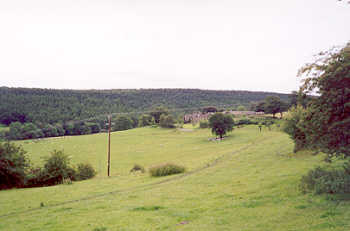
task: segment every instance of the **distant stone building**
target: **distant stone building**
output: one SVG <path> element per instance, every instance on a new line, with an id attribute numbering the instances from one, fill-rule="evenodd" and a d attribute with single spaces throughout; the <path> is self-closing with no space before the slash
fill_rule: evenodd
<path id="1" fill-rule="evenodd" d="M 215 113 L 204 113 L 204 114 L 200 112 L 195 112 L 191 114 L 186 114 L 184 117 L 184 123 L 197 123 L 203 120 L 208 120 L 211 115 Z"/>
<path id="2" fill-rule="evenodd" d="M 260 115 L 264 115 L 264 112 L 247 111 L 246 111 L 227 111 L 224 113 L 231 114 L 239 116 L 249 116 L 249 115 L 253 116 Z"/>
<path id="3" fill-rule="evenodd" d="M 184 123 L 197 123 L 203 120 L 208 120 L 210 116 L 214 114 L 215 113 L 207 113 L 195 112 L 193 113 L 184 115 Z M 231 114 L 237 116 L 255 116 L 264 115 L 264 112 L 246 111 L 225 111 L 222 113 L 227 114 Z"/>

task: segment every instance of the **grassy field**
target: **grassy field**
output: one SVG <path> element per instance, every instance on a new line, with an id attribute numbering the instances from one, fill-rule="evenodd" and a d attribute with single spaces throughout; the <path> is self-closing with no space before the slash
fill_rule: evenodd
<path id="1" fill-rule="evenodd" d="M 292 154 L 293 144 L 286 135 L 276 130 L 259 132 L 255 125 L 235 130 L 222 141 L 209 140 L 212 136 L 208 130 L 186 128 L 182 130 L 171 130 L 155 128 L 140 128 L 112 134 L 112 176 L 108 178 L 106 165 L 107 153 L 107 134 L 101 134 L 18 142 L 27 150 L 33 163 L 40 165 L 43 157 L 48 155 L 54 149 L 62 149 L 71 156 L 71 163 L 90 162 L 99 173 L 94 179 L 71 184 L 49 187 L 0 191 L 0 230 L 82 230 L 86 231 L 117 230 L 260 230 L 350 230 L 350 203 L 346 200 L 332 200 L 332 197 L 303 194 L 299 192 L 298 185 L 301 175 L 320 162 L 322 157 L 304 153 Z M 146 174 L 134 174 L 129 172 L 135 162 L 147 168 L 165 162 L 171 162 L 184 165 L 188 171 L 184 174 L 159 178 L 153 178 Z"/>
<path id="2" fill-rule="evenodd" d="M 9 129 L 10 128 L 5 126 L 1 124 L 0 125 L 0 131 L 8 131 Z"/>

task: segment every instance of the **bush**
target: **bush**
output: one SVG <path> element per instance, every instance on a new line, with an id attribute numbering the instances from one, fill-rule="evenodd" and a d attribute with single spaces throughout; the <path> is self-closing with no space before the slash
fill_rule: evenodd
<path id="1" fill-rule="evenodd" d="M 182 166 L 169 163 L 165 163 L 167 164 L 164 164 L 152 167 L 149 169 L 150 173 L 150 175 L 156 177 L 165 176 L 169 175 L 182 173 L 185 172 L 185 167 Z"/>
<path id="2" fill-rule="evenodd" d="M 119 131 L 131 129 L 133 128 L 133 122 L 131 118 L 125 115 L 120 115 L 115 119 L 114 124 L 112 128 L 113 131 Z"/>
<path id="3" fill-rule="evenodd" d="M 152 125 L 152 119 L 153 117 L 149 115 L 145 114 L 141 116 L 140 117 L 138 121 L 138 126 L 141 127 Z"/>
<path id="4" fill-rule="evenodd" d="M 282 130 L 289 135 L 292 140 L 293 138 L 294 144 L 295 142 L 294 148 L 294 152 L 296 152 L 309 146 L 307 139 L 305 126 L 303 125 L 303 121 L 307 120 L 306 119 L 306 115 L 307 111 L 301 106 L 295 106 L 297 107 L 293 107 L 289 110 L 282 127 Z"/>
<path id="5" fill-rule="evenodd" d="M 75 180 L 84 180 L 92 178 L 96 175 L 96 171 L 95 170 L 92 166 L 91 164 L 87 163 L 81 163 L 77 165 L 76 173 L 75 178 Z"/>
<path id="6" fill-rule="evenodd" d="M 234 124 L 239 126 L 242 125 L 248 125 L 252 124 L 257 125 L 258 123 L 257 121 L 251 120 L 247 118 L 243 118 L 239 120 Z"/>
<path id="7" fill-rule="evenodd" d="M 63 179 L 70 178 L 71 180 L 75 180 L 76 176 L 76 172 L 73 168 L 69 166 L 70 162 L 70 160 L 68 156 L 62 151 L 60 151 L 54 150 L 51 154 L 51 156 L 45 159 L 45 162 L 44 167 L 38 175 L 37 183 L 47 186 L 54 185 L 62 183 Z"/>
<path id="8" fill-rule="evenodd" d="M 0 189 L 6 189 L 14 187 L 23 187 L 25 183 L 26 179 L 27 170 L 29 166 L 29 162 L 26 157 L 26 153 L 21 147 L 11 143 L 7 142 L 5 143 L 0 143 Z"/>
<path id="9" fill-rule="evenodd" d="M 138 164 L 134 164 L 134 167 L 129 171 L 132 172 L 141 171 L 143 174 L 145 171 L 145 170 L 143 166 Z"/>
<path id="10" fill-rule="evenodd" d="M 175 126 L 176 121 L 174 120 L 173 116 L 169 115 L 162 114 L 160 117 L 160 120 L 159 125 L 163 128 L 174 128 Z"/>
<path id="11" fill-rule="evenodd" d="M 200 128 L 209 128 L 209 122 L 207 121 L 200 121 Z"/>
<path id="12" fill-rule="evenodd" d="M 306 175 L 302 177 L 300 187 L 303 193 L 310 192 L 314 192 L 315 194 L 328 193 L 350 193 L 350 161 L 346 161 L 342 166 L 337 166 L 333 163 L 326 166 L 321 167 L 319 166 L 314 169 L 310 170 Z"/>

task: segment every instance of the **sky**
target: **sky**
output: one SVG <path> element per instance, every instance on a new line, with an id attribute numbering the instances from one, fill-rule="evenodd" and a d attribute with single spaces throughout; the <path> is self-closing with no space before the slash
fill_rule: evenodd
<path id="1" fill-rule="evenodd" d="M 299 68 L 313 60 L 313 55 L 337 45 L 345 45 L 350 39 L 350 5 L 336 0 L 253 0 L 249 1 L 225 0 L 61 0 L 52 1 L 43 0 L 0 0 L 0 86 L 17 87 L 69 89 L 186 88 L 221 90 L 243 90 L 288 93 L 299 88 L 301 80 L 296 75 Z"/>

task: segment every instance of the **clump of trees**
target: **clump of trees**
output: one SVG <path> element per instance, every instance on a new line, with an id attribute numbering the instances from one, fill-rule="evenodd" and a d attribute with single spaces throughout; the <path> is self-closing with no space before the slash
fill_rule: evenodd
<path id="1" fill-rule="evenodd" d="M 4 143 L 0 143 L 0 189 L 6 189 L 16 187 L 23 187 L 26 183 L 26 178 L 28 173 L 29 165 L 30 167 L 29 161 L 26 156 L 26 152 L 20 147 L 8 142 Z"/>
<path id="2" fill-rule="evenodd" d="M 264 112 L 268 114 L 272 114 L 274 119 L 277 113 L 280 113 L 282 119 L 283 115 L 283 112 L 287 111 L 290 105 L 285 101 L 281 100 L 278 96 L 267 96 L 264 100 L 257 103 L 255 103 L 252 105 L 251 106 L 254 111 L 259 112 Z"/>
<path id="3" fill-rule="evenodd" d="M 133 128 L 133 122 L 131 118 L 127 116 L 123 115 L 120 115 L 114 120 L 113 121 L 114 124 L 112 128 L 113 131 L 118 131 L 127 130 Z"/>
<path id="4" fill-rule="evenodd" d="M 54 124 L 56 125 L 37 123 L 37 124 L 29 122 L 23 124 L 19 122 L 12 122 L 9 127 L 9 131 L 4 133 L 4 137 L 10 140 L 14 140 L 35 139 L 40 138 L 55 137 L 67 135 L 80 135 L 96 133 L 100 132 L 101 128 L 99 123 L 93 122 L 69 122 L 63 125 L 59 124 Z"/>
<path id="5" fill-rule="evenodd" d="M 138 122 L 139 120 L 138 125 L 140 127 L 149 126 L 155 124 L 154 118 L 150 115 L 146 114 L 144 114 L 140 116 Z"/>
<path id="6" fill-rule="evenodd" d="M 0 189 L 6 189 L 13 188 L 49 186 L 63 183 L 64 180 L 77 181 L 91 178 L 95 176 L 96 172 L 92 166 L 87 163 L 79 164 L 75 167 L 71 166 L 69 157 L 62 151 L 54 150 L 49 157 L 45 158 L 44 165 L 45 166 L 36 168 L 32 167 L 26 155 L 26 151 L 21 147 L 9 142 L 0 143 Z"/>
<path id="7" fill-rule="evenodd" d="M 307 147 L 321 151 L 333 156 L 350 156 L 350 43 L 347 46 L 334 53 L 330 51 L 320 54 L 324 58 L 319 58 L 317 62 L 304 66 L 299 73 L 301 75 L 305 74 L 306 78 L 300 90 L 301 94 L 308 94 L 314 92 L 317 96 L 310 99 L 306 107 L 299 106 L 290 110 L 291 114 L 287 121 L 285 130 L 292 138 L 296 143 L 300 142 L 303 147 Z"/>
<path id="8" fill-rule="evenodd" d="M 209 118 L 209 127 L 210 127 L 213 134 L 220 137 L 220 139 L 222 139 L 224 135 L 225 135 L 233 130 L 234 122 L 234 121 L 231 115 L 226 115 L 222 113 L 216 113 Z"/>
<path id="9" fill-rule="evenodd" d="M 162 115 L 168 115 L 169 113 L 167 109 L 161 106 L 156 107 L 154 110 L 153 109 L 150 113 L 150 114 L 153 118 L 156 124 L 159 124 L 160 123 L 160 119 Z"/>
<path id="10" fill-rule="evenodd" d="M 159 125 L 163 128 L 174 128 L 175 126 L 176 121 L 175 120 L 172 115 L 167 115 L 163 114 L 160 116 L 160 120 Z"/>
<path id="11" fill-rule="evenodd" d="M 334 157 L 343 160 L 349 161 L 350 155 L 350 43 L 344 47 L 339 49 L 332 49 L 328 51 L 320 53 L 316 61 L 301 68 L 298 75 L 305 77 L 304 82 L 300 89 L 299 94 L 303 100 L 308 98 L 307 103 L 303 102 L 290 110 L 284 129 L 295 142 L 295 151 L 299 150 L 303 148 L 308 148 L 328 154 L 327 161 L 332 161 Z M 349 167 L 344 167 L 326 168 L 318 167 L 303 177 L 302 184 L 304 189 L 311 190 L 318 192 L 349 192 L 350 178 Z M 315 95 L 314 97 L 305 97 L 311 93 Z"/>

